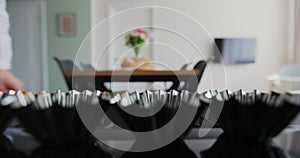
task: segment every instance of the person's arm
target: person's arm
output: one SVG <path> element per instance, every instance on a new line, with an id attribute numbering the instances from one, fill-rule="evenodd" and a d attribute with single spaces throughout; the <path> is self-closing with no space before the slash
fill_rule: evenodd
<path id="1" fill-rule="evenodd" d="M 8 14 L 6 10 L 6 0 L 0 0 L 0 91 L 15 90 L 19 90 L 23 89 L 23 83 L 10 72 L 11 67 L 12 51 L 12 45 L 11 38 L 9 34 L 9 19 Z"/>

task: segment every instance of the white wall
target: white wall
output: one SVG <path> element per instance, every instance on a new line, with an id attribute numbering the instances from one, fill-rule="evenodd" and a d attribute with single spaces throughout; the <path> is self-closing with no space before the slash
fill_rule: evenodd
<path id="1" fill-rule="evenodd" d="M 227 88 L 234 90 L 241 88 L 249 90 L 253 89 L 268 90 L 269 84 L 266 78 L 270 73 L 275 73 L 280 66 L 287 62 L 288 46 L 288 17 L 289 9 L 287 0 L 192 0 L 188 1 L 174 0 L 165 0 L 154 2 L 137 1 L 131 6 L 152 5 L 163 6 L 176 9 L 190 15 L 203 25 L 213 37 L 228 37 L 253 38 L 257 38 L 257 48 L 256 63 L 244 65 L 225 65 L 225 78 L 223 73 L 224 67 L 221 65 L 209 64 L 208 71 L 204 74 L 199 91 L 213 88 L 222 89 Z M 170 18 L 171 14 L 160 12 L 156 18 L 156 24 L 177 28 L 185 31 L 184 34 L 194 34 L 190 32 L 197 27 L 192 23 L 188 23 L 180 19 L 176 14 Z M 195 62 L 203 58 L 192 51 L 196 51 L 192 47 L 182 43 L 178 37 L 173 38 L 164 33 L 156 34 L 156 40 L 161 41 L 176 47 L 180 52 L 185 52 L 189 59 Z M 169 55 L 173 50 L 161 47 L 159 47 L 155 53 L 156 60 L 163 62 L 167 62 L 172 69 L 178 69 L 185 61 L 180 61 L 180 55 L 175 55 L 171 58 L 165 57 Z M 107 16 L 107 8 L 108 0 L 92 0 L 92 26 Z M 93 48 L 92 62 L 96 64 L 101 46 L 100 41 L 106 40 L 97 38 L 96 43 Z M 202 54 L 208 54 L 207 50 L 203 47 Z M 190 38 L 198 38 L 195 34 Z M 183 21 L 179 25 L 178 21 Z M 129 22 L 134 19 L 128 19 Z M 105 61 L 102 63 L 105 65 Z"/>
<path id="2" fill-rule="evenodd" d="M 287 45 L 288 23 L 287 19 L 288 13 L 288 1 L 280 0 L 266 0 L 262 1 L 256 0 L 230 0 L 220 1 L 214 0 L 210 1 L 201 1 L 201 13 L 197 13 L 196 8 L 196 4 L 192 5 L 196 9 L 191 9 L 189 14 L 193 15 L 197 19 L 211 32 L 214 37 L 251 37 L 257 39 L 257 54 L 256 63 L 242 66 L 226 66 L 227 79 L 228 88 L 233 89 L 243 88 L 248 89 L 258 88 L 259 89 L 268 89 L 269 86 L 266 80 L 267 75 L 273 72 L 287 60 Z M 203 14 L 207 13 L 207 17 Z"/>

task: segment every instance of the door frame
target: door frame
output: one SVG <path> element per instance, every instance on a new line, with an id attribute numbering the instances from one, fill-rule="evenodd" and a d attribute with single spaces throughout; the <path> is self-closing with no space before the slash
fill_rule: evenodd
<path id="1" fill-rule="evenodd" d="M 41 54 L 42 66 L 42 89 L 47 91 L 48 89 L 49 91 L 49 84 L 48 65 L 48 50 L 47 31 L 47 4 L 46 0 L 10 0 L 6 3 L 16 3 L 25 5 L 32 4 L 36 4 L 38 3 L 41 14 L 40 24 L 41 28 L 41 37 L 39 38 L 43 39 L 41 41 Z"/>

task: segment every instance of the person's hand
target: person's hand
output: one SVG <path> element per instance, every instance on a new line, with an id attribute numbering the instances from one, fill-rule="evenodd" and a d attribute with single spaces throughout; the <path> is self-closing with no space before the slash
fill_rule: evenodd
<path id="1" fill-rule="evenodd" d="M 12 90 L 22 90 L 23 88 L 23 82 L 21 81 L 17 78 L 8 70 L 0 70 L 0 91 L 7 92 L 5 91 Z"/>

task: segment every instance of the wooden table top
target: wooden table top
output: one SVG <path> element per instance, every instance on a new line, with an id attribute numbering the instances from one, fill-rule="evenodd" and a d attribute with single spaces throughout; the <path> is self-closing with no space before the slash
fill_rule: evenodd
<path id="1" fill-rule="evenodd" d="M 197 70 L 185 71 L 187 70 L 173 71 L 162 71 L 144 70 L 126 71 L 116 70 L 118 71 L 106 70 L 104 71 L 66 71 L 63 73 L 67 76 L 101 76 L 105 77 L 104 76 L 108 77 L 113 75 L 116 76 L 194 76 L 199 74 L 199 71 Z"/>
<path id="2" fill-rule="evenodd" d="M 199 73 L 199 70 L 183 71 L 184 70 L 178 71 L 160 71 L 146 70 L 124 71 L 119 71 L 121 70 L 115 71 L 108 70 L 106 71 L 66 71 L 64 72 L 65 76 L 69 78 L 73 78 L 73 80 L 79 81 L 90 78 L 91 81 L 91 77 L 100 82 L 128 82 L 126 81 L 133 82 L 146 82 L 165 81 L 171 81 L 175 82 L 186 81 L 190 80 L 191 78 L 196 79 Z"/>

